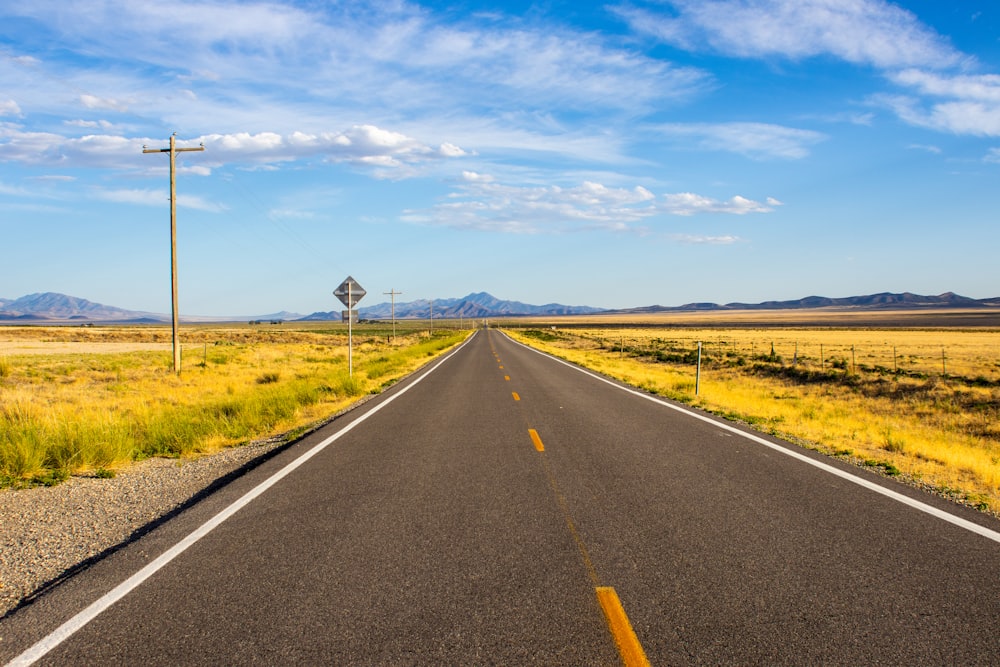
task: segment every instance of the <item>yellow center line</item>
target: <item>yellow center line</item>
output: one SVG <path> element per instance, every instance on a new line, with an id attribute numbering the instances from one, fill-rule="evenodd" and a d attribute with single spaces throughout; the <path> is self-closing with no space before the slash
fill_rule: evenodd
<path id="1" fill-rule="evenodd" d="M 546 457 L 542 455 L 541 459 L 548 479 L 571 535 L 579 550 L 587 574 L 595 588 L 596 596 L 625 667 L 650 667 L 650 663 L 626 614 L 614 587 L 600 585 L 599 577 L 581 536 L 577 530 L 569 509 L 568 504 L 560 489 Z M 528 432 L 536 451 L 545 453 L 544 445 L 536 429 L 529 428 Z M 513 401 L 521 401 L 518 392 L 512 392 Z M 498 354 L 494 351 L 500 369 L 504 368 Z M 504 381 L 510 381 L 510 375 L 504 375 Z"/>
<path id="2" fill-rule="evenodd" d="M 535 429 L 529 429 L 529 434 L 535 447 L 537 451 L 542 452 L 544 451 L 544 446 L 540 437 Z"/>
<path id="3" fill-rule="evenodd" d="M 614 587 L 596 587 L 596 594 L 618 648 L 625 667 L 649 667 L 650 663 L 633 629 Z"/>

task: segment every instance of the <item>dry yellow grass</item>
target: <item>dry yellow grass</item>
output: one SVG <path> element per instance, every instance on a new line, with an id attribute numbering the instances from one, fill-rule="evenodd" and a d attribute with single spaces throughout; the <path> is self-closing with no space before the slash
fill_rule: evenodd
<path id="1" fill-rule="evenodd" d="M 354 375 L 348 375 L 346 334 L 327 324 L 328 331 L 203 327 L 184 331 L 183 372 L 178 376 L 171 371 L 170 330 L 163 327 L 117 327 L 101 328 L 42 327 L 0 328 L 0 342 L 48 346 L 48 354 L 11 354 L 0 356 L 0 486 L 55 481 L 70 474 L 113 469 L 139 458 L 158 455 L 187 456 L 282 433 L 297 432 L 356 401 L 360 395 L 375 392 L 463 339 L 464 331 L 411 332 L 392 341 L 380 329 L 362 329 L 354 338 Z M 168 341 L 164 351 L 149 351 L 145 347 L 163 342 Z M 68 352 L 66 344 L 80 347 Z"/>
<path id="2" fill-rule="evenodd" d="M 751 424 L 762 430 L 929 486 L 940 492 L 981 508 L 1000 512 L 1000 332 L 985 330 L 736 329 L 643 328 L 510 331 L 516 338 L 639 387 Z M 697 342 L 704 343 L 699 395 L 695 396 Z"/>

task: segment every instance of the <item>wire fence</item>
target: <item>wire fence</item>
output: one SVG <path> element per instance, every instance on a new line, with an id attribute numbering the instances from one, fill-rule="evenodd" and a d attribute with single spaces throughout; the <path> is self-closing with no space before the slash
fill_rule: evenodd
<path id="1" fill-rule="evenodd" d="M 769 337 L 765 335 L 716 336 L 672 338 L 651 336 L 609 335 L 603 332 L 595 335 L 585 335 L 606 350 L 655 362 L 677 364 L 696 364 L 700 342 L 703 366 L 764 366 L 792 368 L 805 372 L 840 374 L 877 374 L 885 376 L 924 378 L 932 377 L 958 379 L 975 384 L 1000 385 L 1000 334 L 964 340 L 960 337 L 949 341 L 946 333 L 938 343 L 910 338 L 899 341 L 874 342 L 870 339 L 853 342 L 845 335 L 818 340 L 815 335 L 800 341 L 793 338 Z"/>

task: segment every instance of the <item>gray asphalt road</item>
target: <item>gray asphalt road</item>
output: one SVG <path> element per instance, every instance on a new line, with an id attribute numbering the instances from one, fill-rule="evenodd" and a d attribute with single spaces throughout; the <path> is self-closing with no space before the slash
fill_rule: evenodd
<path id="1" fill-rule="evenodd" d="M 1000 661 L 1000 543 L 852 482 L 734 432 L 634 395 L 524 348 L 495 331 L 483 331 L 431 373 L 412 378 L 264 464 L 147 536 L 78 575 L 0 624 L 0 663 L 9 661 L 37 642 L 47 642 L 38 664 L 335 664 L 340 665 L 621 664 L 622 656 L 595 591 L 612 586 L 651 664 L 994 664 Z M 236 501 L 238 509 L 102 611 L 59 642 L 49 633 L 210 521 Z M 871 476 L 873 482 L 996 531 L 997 522 Z"/>

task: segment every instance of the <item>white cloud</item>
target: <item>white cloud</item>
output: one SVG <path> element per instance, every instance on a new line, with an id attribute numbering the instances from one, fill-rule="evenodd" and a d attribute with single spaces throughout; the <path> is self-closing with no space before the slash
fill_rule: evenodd
<path id="1" fill-rule="evenodd" d="M 402 168 L 433 160 L 465 156 L 466 152 L 457 146 L 451 145 L 433 148 L 409 136 L 372 125 L 358 125 L 342 132 L 309 133 L 297 132 L 285 135 L 269 132 L 256 134 L 242 133 L 225 135 L 211 134 L 187 143 L 203 142 L 211 162 L 227 163 L 266 162 L 271 163 L 318 157 L 337 162 L 346 162 L 389 169 Z"/>
<path id="2" fill-rule="evenodd" d="M 108 98 L 102 98 L 89 94 L 85 93 L 80 95 L 80 101 L 87 109 L 105 109 L 123 112 L 128 111 L 128 105 L 125 103 L 116 99 Z"/>
<path id="3" fill-rule="evenodd" d="M 884 68 L 897 68 L 910 66 L 939 67 L 955 66 L 967 59 L 942 37 L 924 25 L 909 11 L 882 0 L 667 0 L 676 12 L 664 11 L 660 6 L 652 10 L 620 5 L 615 11 L 627 21 L 633 29 L 686 49 L 708 48 L 726 54 L 740 57 L 761 58 L 775 56 L 797 59 L 828 55 L 853 63 Z"/>
<path id="4" fill-rule="evenodd" d="M 658 128 L 665 134 L 676 137 L 693 139 L 700 149 L 727 151 L 741 154 L 754 159 L 778 158 L 783 159 L 801 159 L 808 155 L 808 146 L 821 142 L 827 137 L 815 131 L 792 128 L 771 124 L 735 122 L 714 124 L 701 123 L 685 124 L 668 124 Z"/>
<path id="5" fill-rule="evenodd" d="M 463 171 L 462 174 L 463 179 L 470 182 L 478 182 L 489 183 L 495 180 L 493 176 L 486 174 L 481 174 L 471 171 Z"/>
<path id="6" fill-rule="evenodd" d="M 695 245 L 732 245 L 743 241 L 740 237 L 732 235 L 715 236 L 684 234 L 674 234 L 669 237 L 679 243 Z"/>
<path id="7" fill-rule="evenodd" d="M 16 128 L 0 126 L 0 161 L 15 162 L 32 165 L 43 165 L 59 167 L 73 167 L 92 166 L 108 168 L 117 168 L 128 165 L 136 165 L 141 154 L 142 140 L 102 135 L 89 135 L 77 138 L 68 138 L 57 134 L 45 132 L 25 132 Z"/>
<path id="8" fill-rule="evenodd" d="M 660 211 L 674 215 L 687 216 L 704 213 L 721 213 L 741 215 L 749 213 L 768 213 L 781 204 L 778 200 L 769 197 L 764 204 L 738 195 L 726 201 L 715 199 L 691 193 L 664 194 L 663 201 L 659 206 Z"/>
<path id="9" fill-rule="evenodd" d="M 987 153 L 983 158 L 985 162 L 991 163 L 995 163 L 1000 164 L 1000 148 L 995 147 L 989 149 Z"/>
<path id="10" fill-rule="evenodd" d="M 21 116 L 21 110 L 18 104 L 13 100 L 0 100 L 0 116 L 10 115 L 17 116 Z"/>
<path id="11" fill-rule="evenodd" d="M 405 135 L 369 125 L 360 125 L 338 133 L 307 134 L 298 131 L 285 136 L 274 132 L 222 134 L 212 134 L 189 140 L 177 141 L 177 147 L 196 147 L 203 142 L 206 150 L 199 162 L 189 166 L 193 173 L 207 175 L 211 171 L 206 165 L 276 163 L 312 158 L 397 169 L 428 161 L 463 156 L 466 152 L 454 145 L 445 149 L 433 148 Z M 0 161 L 65 167 L 150 168 L 140 161 L 143 145 L 166 148 L 162 140 L 133 138 L 110 135 L 89 135 L 81 137 L 66 137 L 55 133 L 25 132 L 16 128 L 0 126 Z M 88 127 L 88 121 L 68 122 L 72 126 Z"/>
<path id="12" fill-rule="evenodd" d="M 463 175 L 463 184 L 450 194 L 447 201 L 429 210 L 412 210 L 405 212 L 403 219 L 413 223 L 468 229 L 515 233 L 561 232 L 591 230 L 647 232 L 649 220 L 664 214 L 687 216 L 703 213 L 745 214 L 770 212 L 782 203 L 770 197 L 764 204 L 737 195 L 726 202 L 690 193 L 668 194 L 658 198 L 645 187 L 623 188 L 611 187 L 587 180 L 576 187 L 515 185 L 500 184 L 492 176 L 466 171 Z"/>
<path id="13" fill-rule="evenodd" d="M 622 128 L 639 113 L 690 99 L 714 85 L 712 76 L 700 68 L 679 66 L 649 55 L 616 35 L 572 28 L 564 21 L 527 21 L 514 16 L 487 22 L 398 0 L 376 3 L 312 3 L 179 0 L 164 4 L 118 0 L 67 3 L 59 0 L 34 0 L 11 7 L 9 15 L 27 17 L 42 24 L 69 57 L 48 59 L 20 68 L 21 87 L 35 91 L 20 106 L 58 118 L 88 118 L 83 108 L 93 109 L 118 127 L 142 127 L 142 134 L 178 128 L 185 136 L 273 132 L 287 139 L 294 131 L 318 137 L 329 129 L 366 125 L 397 130 L 437 152 L 439 158 L 501 151 L 509 155 L 527 150 L 619 164 L 625 162 Z M 357 157 L 357 163 L 376 170 L 373 175 L 399 177 L 414 174 L 414 152 L 405 158 L 382 151 Z"/>
<path id="14" fill-rule="evenodd" d="M 441 156 L 446 157 L 462 157 L 468 155 L 468 153 L 456 145 L 446 142 L 439 147 L 438 151 Z"/>
<path id="15" fill-rule="evenodd" d="M 631 229 L 633 225 L 655 214 L 654 196 L 641 186 L 632 189 L 612 188 L 593 182 L 585 182 L 576 187 L 503 185 L 490 176 L 467 171 L 463 173 L 464 183 L 449 196 L 449 200 L 428 211 L 406 211 L 404 220 L 426 224 L 493 231 L 520 233 L 558 232 L 574 229 Z"/>

